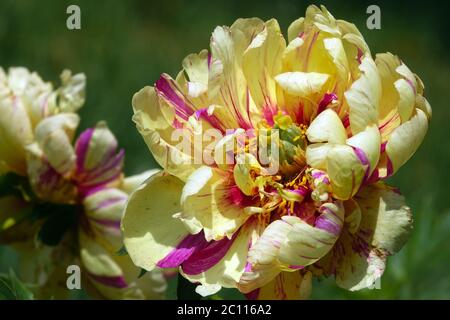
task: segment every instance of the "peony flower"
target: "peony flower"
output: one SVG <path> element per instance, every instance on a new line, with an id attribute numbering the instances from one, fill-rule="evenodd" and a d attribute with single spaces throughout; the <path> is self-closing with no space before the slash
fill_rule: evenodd
<path id="1" fill-rule="evenodd" d="M 62 113 L 42 120 L 35 129 L 35 142 L 27 146 L 28 175 L 31 187 L 40 200 L 46 202 L 81 206 L 77 218 L 78 228 L 79 259 L 93 287 L 99 296 L 111 299 L 127 298 L 138 299 L 148 298 L 157 299 L 163 298 L 166 287 L 166 283 L 161 272 L 155 271 L 138 279 L 139 271 L 127 256 L 120 256 L 116 253 L 123 247 L 120 229 L 122 213 L 130 191 L 135 189 L 151 173 L 146 173 L 124 179 L 122 173 L 124 150 L 118 150 L 118 142 L 105 123 L 101 122 L 94 128 L 90 128 L 81 133 L 73 147 L 72 142 L 79 119 L 77 115 L 72 113 Z"/>
<path id="2" fill-rule="evenodd" d="M 361 34 L 353 24 L 335 18 L 323 7 L 309 6 L 305 16 L 289 25 L 287 43 L 276 20 L 239 19 L 230 27 L 217 27 L 211 36 L 210 50 L 186 56 L 182 70 L 175 79 L 164 73 L 153 87 L 145 87 L 133 97 L 134 120 L 147 145 L 164 171 L 156 173 L 130 196 L 122 222 L 125 245 L 134 264 L 147 270 L 178 267 L 181 274 L 191 282 L 198 283 L 197 292 L 205 295 L 214 293 L 222 287 L 236 288 L 250 298 L 271 299 L 297 299 L 309 296 L 312 276 L 334 276 L 338 286 L 351 290 L 371 287 L 383 273 L 387 257 L 399 251 L 405 242 L 412 227 L 411 213 L 399 191 L 382 181 L 396 172 L 417 150 L 426 133 L 431 115 L 431 108 L 423 95 L 424 85 L 400 59 L 389 53 L 372 56 Z M 252 151 L 252 146 L 264 140 L 268 141 L 269 163 Z M 217 138 L 198 141 L 199 137 L 212 136 L 212 130 Z M 212 158 L 205 160 L 205 151 L 212 153 Z M 243 142 L 239 135 L 247 133 Z M 233 141 L 231 149 L 224 146 Z"/>
<path id="3" fill-rule="evenodd" d="M 80 264 L 83 268 L 82 279 L 91 296 L 112 299 L 160 299 L 164 297 L 167 285 L 163 275 L 158 269 L 139 277 L 139 269 L 134 266 L 128 256 L 117 255 L 123 246 L 120 225 L 123 209 L 130 193 L 152 173 L 148 172 L 135 176 L 124 178 L 122 171 L 123 167 L 124 150 L 118 150 L 118 144 L 115 137 L 103 122 L 82 132 L 73 145 L 73 140 L 79 121 L 78 114 L 64 112 L 42 119 L 34 129 L 34 141 L 26 146 L 27 178 L 32 191 L 24 190 L 25 195 L 13 194 L 0 198 L 0 242 L 12 244 L 21 252 L 23 275 L 26 280 L 39 286 L 37 294 L 42 297 L 66 297 L 68 293 L 66 285 L 67 274 L 65 269 L 72 264 Z M 29 236 L 42 233 L 49 219 L 65 214 L 69 232 L 65 233 L 58 245 L 51 247 Z M 54 210 L 46 204 L 57 204 L 59 212 L 43 212 L 51 217 L 46 220 L 32 217 L 42 211 Z M 53 233 L 58 233 L 62 225 L 55 223 L 51 226 Z"/>
<path id="4" fill-rule="evenodd" d="M 81 73 L 74 75 L 67 69 L 61 75 L 62 85 L 55 90 L 51 83 L 44 82 L 36 72 L 30 73 L 26 68 L 25 67 L 10 68 L 8 74 L 0 67 L 0 109 L 2 116 L 0 120 L 0 172 L 12 171 L 23 176 L 26 175 L 25 147 L 34 141 L 34 129 L 43 119 L 61 112 L 75 112 L 84 104 L 85 90 L 85 75 Z"/>

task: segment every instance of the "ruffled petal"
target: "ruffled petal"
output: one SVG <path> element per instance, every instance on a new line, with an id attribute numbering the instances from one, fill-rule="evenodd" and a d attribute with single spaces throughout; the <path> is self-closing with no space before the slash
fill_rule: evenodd
<path id="1" fill-rule="evenodd" d="M 370 56 L 365 56 L 363 59 L 359 68 L 361 72 L 360 78 L 354 82 L 349 90 L 345 92 L 345 97 L 349 107 L 349 112 L 350 126 L 353 134 L 356 134 L 364 130 L 368 126 L 378 123 L 378 111 L 381 95 L 381 80 L 376 67 L 375 63 Z"/>
<path id="2" fill-rule="evenodd" d="M 249 91 L 257 107 L 262 110 L 266 119 L 270 122 L 272 118 L 277 112 L 276 84 L 274 78 L 281 71 L 282 55 L 286 47 L 285 41 L 277 21 L 273 19 L 266 22 L 263 30 L 255 36 L 250 44 L 244 53 L 242 65 L 244 74 L 248 85 Z"/>
<path id="3" fill-rule="evenodd" d="M 116 138 L 108 128 L 104 122 L 100 122 L 95 128 L 90 128 L 84 131 L 79 137 L 76 143 L 75 150 L 77 158 L 76 161 L 76 179 L 80 189 L 83 193 L 87 193 L 91 190 L 112 183 L 121 177 L 123 164 L 124 154 L 124 150 L 117 150 L 118 144 Z"/>
<path id="4" fill-rule="evenodd" d="M 80 120 L 78 115 L 70 113 L 66 113 L 47 118 L 40 122 L 35 131 L 35 138 L 46 159 L 55 171 L 62 175 L 69 175 L 75 167 L 76 155 L 72 146 L 72 142 L 75 132 Z"/>
<path id="5" fill-rule="evenodd" d="M 386 146 L 386 152 L 393 166 L 393 172 L 395 172 L 416 152 L 423 140 L 428 129 L 428 120 L 424 112 L 420 109 L 416 109 L 415 114 L 411 119 L 403 124 L 393 131 Z"/>
<path id="6" fill-rule="evenodd" d="M 135 94 L 132 101 L 134 112 L 133 120 L 136 124 L 138 130 L 141 134 L 157 162 L 169 173 L 183 180 L 185 180 L 199 165 L 194 163 L 193 159 L 191 141 L 183 135 L 179 137 L 174 129 L 180 129 L 184 127 L 175 117 L 175 112 L 173 108 L 169 108 L 167 103 L 161 101 L 153 87 L 145 87 Z M 179 139 L 183 139 L 180 143 Z"/>

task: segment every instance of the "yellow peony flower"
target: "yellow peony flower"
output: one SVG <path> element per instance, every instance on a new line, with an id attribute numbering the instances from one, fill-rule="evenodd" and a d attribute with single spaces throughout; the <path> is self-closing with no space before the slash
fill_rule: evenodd
<path id="1" fill-rule="evenodd" d="M 217 27 L 212 34 L 210 50 L 187 56 L 183 62 L 183 69 L 174 80 L 164 73 L 153 87 L 145 87 L 133 97 L 134 121 L 153 155 L 164 170 L 155 174 L 131 195 L 122 222 L 125 245 L 134 263 L 147 270 L 178 267 L 183 276 L 194 283 L 199 283 L 198 293 L 211 294 L 223 287 L 236 288 L 251 298 L 280 299 L 306 298 L 311 290 L 311 276 L 334 275 L 339 286 L 353 291 L 371 286 L 384 272 L 386 257 L 397 252 L 405 242 L 412 226 L 411 213 L 398 191 L 384 184 L 383 180 L 397 171 L 417 150 L 426 133 L 432 110 L 423 95 L 423 83 L 397 57 L 389 53 L 377 55 L 374 60 L 361 34 L 353 24 L 335 18 L 323 7 L 309 6 L 305 17 L 294 21 L 288 29 L 288 41 L 282 36 L 277 20 L 239 19 L 230 27 Z M 266 141 L 265 149 L 251 152 L 262 141 Z M 269 150 L 269 163 L 260 155 Z"/>

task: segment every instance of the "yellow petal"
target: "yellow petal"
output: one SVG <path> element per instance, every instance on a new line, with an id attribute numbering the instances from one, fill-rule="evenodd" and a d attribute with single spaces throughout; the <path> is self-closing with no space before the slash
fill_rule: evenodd
<path id="1" fill-rule="evenodd" d="M 244 213 L 245 199 L 240 193 L 239 189 L 230 185 L 230 175 L 224 171 L 204 166 L 196 170 L 188 179 L 183 189 L 181 199 L 182 211 L 178 217 L 184 222 L 191 233 L 197 233 L 204 229 L 206 241 L 215 240 L 219 240 L 226 236 L 230 238 L 237 229 L 248 219 L 248 215 Z"/>
<path id="2" fill-rule="evenodd" d="M 246 78 L 250 93 L 257 107 L 262 108 L 269 106 L 276 105 L 276 84 L 273 77 L 281 72 L 281 58 L 286 46 L 285 41 L 277 21 L 273 19 L 265 23 L 264 29 L 254 37 L 252 41 L 244 53 L 243 60 L 243 71 Z"/>
<path id="3" fill-rule="evenodd" d="M 122 223 L 122 229 L 124 237 L 124 243 L 131 258 L 136 266 L 149 270 L 154 269 L 157 263 L 171 252 L 182 239 L 189 234 L 181 221 L 172 217 L 176 213 L 180 211 L 179 199 L 182 191 L 183 183 L 175 177 L 161 173 L 156 173 L 132 194 L 126 207 Z"/>
<path id="4" fill-rule="evenodd" d="M 133 120 L 136 124 L 138 130 L 141 134 L 155 159 L 168 173 L 172 174 L 181 179 L 184 180 L 199 166 L 194 164 L 190 141 L 185 139 L 188 143 L 187 148 L 181 148 L 178 144 L 183 142 L 173 136 L 175 123 L 174 109 L 168 107 L 167 103 L 163 103 L 158 97 L 153 87 L 145 87 L 135 94 L 132 101 L 134 112 Z"/>
<path id="5" fill-rule="evenodd" d="M 365 56 L 363 59 L 359 68 L 361 72 L 360 78 L 354 82 L 349 90 L 345 92 L 345 97 L 349 107 L 349 116 L 351 129 L 353 134 L 356 134 L 364 130 L 367 126 L 378 123 L 378 111 L 381 94 L 381 80 L 374 62 L 370 56 Z"/>
<path id="6" fill-rule="evenodd" d="M 314 143 L 316 144 L 311 144 L 307 146 L 306 153 L 306 160 L 308 165 L 313 168 L 323 170 L 327 170 L 327 157 L 328 153 L 333 146 L 333 145 L 326 143 Z"/>
<path id="7" fill-rule="evenodd" d="M 403 124 L 393 131 L 386 146 L 386 152 L 392 163 L 393 171 L 396 172 L 417 150 L 423 140 L 428 129 L 428 121 L 427 117 L 423 111 L 419 109 L 416 109 L 415 114 L 411 119 Z"/>
<path id="8" fill-rule="evenodd" d="M 344 210 L 342 204 L 338 203 L 327 203 L 321 206 L 320 210 L 321 214 L 318 218 L 314 227 L 300 219 L 295 217 L 286 217 L 282 219 L 293 227 L 281 243 L 279 254 L 279 261 L 288 266 L 300 266 L 304 267 L 313 263 L 328 253 L 338 238 L 340 234 L 344 219 Z"/>
<path id="9" fill-rule="evenodd" d="M 1 114 L 0 121 L 0 160 L 4 162 L 12 170 L 19 174 L 24 175 L 26 174 L 25 152 L 25 146 L 33 141 L 33 135 L 31 123 L 26 110 L 20 98 L 14 98 L 10 96 L 0 97 L 0 110 Z"/>
<path id="10" fill-rule="evenodd" d="M 188 95 L 193 98 L 197 98 L 206 93 L 208 88 L 209 67 L 208 64 L 208 50 L 203 50 L 198 54 L 191 54 L 186 57 L 183 61 L 183 68 L 185 71 L 188 78 Z"/>
<path id="11" fill-rule="evenodd" d="M 347 140 L 347 144 L 355 148 L 355 151 L 360 158 L 363 165 L 369 165 L 368 177 L 372 173 L 378 163 L 380 157 L 380 153 L 381 137 L 377 125 L 373 125 L 353 136 Z"/>
<path id="12" fill-rule="evenodd" d="M 327 142 L 339 144 L 344 144 L 346 140 L 347 136 L 345 129 L 341 121 L 336 112 L 330 109 L 327 109 L 319 114 L 313 121 L 308 128 L 306 132 L 309 141 L 314 143 L 319 142 Z"/>
<path id="13" fill-rule="evenodd" d="M 35 131 L 35 137 L 46 158 L 54 170 L 63 175 L 66 174 L 74 168 L 76 158 L 74 150 L 72 146 L 72 140 L 79 121 L 78 115 L 70 113 L 65 113 L 47 118 L 40 122 Z"/>
<path id="14" fill-rule="evenodd" d="M 152 169 L 136 175 L 130 176 L 124 178 L 120 187 L 121 190 L 128 194 L 130 194 L 134 191 L 148 179 L 153 175 L 160 171 L 159 169 Z"/>
<path id="15" fill-rule="evenodd" d="M 311 95 L 320 93 L 322 88 L 327 81 L 329 77 L 327 74 L 312 72 L 307 73 L 303 72 L 286 72 L 276 76 L 275 79 L 282 89 L 288 93 L 295 96 L 306 97 Z"/>
<path id="16" fill-rule="evenodd" d="M 312 285 L 312 275 L 310 272 L 302 273 L 299 271 L 294 272 L 282 272 L 272 281 L 259 289 L 257 293 L 257 300 L 303 300 L 308 299 L 311 293 Z"/>
<path id="17" fill-rule="evenodd" d="M 84 210 L 87 218 L 102 225 L 103 221 L 107 225 L 109 221 L 111 224 L 116 224 L 121 221 L 124 206 L 128 198 L 127 194 L 115 188 L 104 188 L 88 196 L 83 200 Z"/>
<path id="18" fill-rule="evenodd" d="M 352 147 L 344 145 L 337 145 L 330 149 L 327 154 L 327 170 L 330 180 L 334 197 L 338 199 L 345 200 L 351 198 L 358 190 L 363 180 L 365 173 L 365 168 L 356 155 Z"/>

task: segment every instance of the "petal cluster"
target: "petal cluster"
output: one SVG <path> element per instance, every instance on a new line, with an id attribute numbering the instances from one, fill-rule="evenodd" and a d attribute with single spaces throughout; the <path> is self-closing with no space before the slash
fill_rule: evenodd
<path id="1" fill-rule="evenodd" d="M 397 57 L 389 53 L 372 55 L 361 34 L 353 24 L 335 18 L 323 7 L 309 6 L 305 16 L 289 25 L 287 42 L 276 20 L 239 19 L 230 27 L 217 27 L 212 34 L 209 50 L 187 56 L 183 61 L 183 68 L 175 78 L 163 73 L 153 87 L 145 87 L 133 96 L 134 121 L 150 150 L 164 170 L 155 174 L 131 195 L 122 222 L 125 245 L 135 264 L 146 269 L 178 267 L 185 278 L 198 285 L 197 292 L 210 295 L 223 287 L 237 288 L 251 298 L 299 299 L 307 297 L 311 289 L 311 276 L 334 275 L 338 285 L 351 291 L 372 286 L 383 273 L 387 256 L 397 253 L 405 242 L 412 226 L 411 213 L 399 191 L 388 186 L 382 181 L 396 172 L 417 150 L 427 131 L 432 109 L 424 96 L 424 83 Z M 275 171 L 256 154 L 251 152 L 252 145 L 265 139 L 274 147 L 269 158 L 276 161 Z M 244 131 L 247 135 L 244 143 L 239 137 Z M 235 143 L 231 149 L 224 148 L 230 142 Z M 211 157 L 203 157 L 208 150 Z"/>
<path id="2" fill-rule="evenodd" d="M 21 175 L 26 175 L 25 147 L 35 140 L 35 128 L 44 119 L 63 112 L 74 113 L 84 104 L 85 94 L 85 75 L 81 73 L 73 76 L 69 70 L 62 71 L 61 77 L 62 85 L 55 90 L 50 82 L 44 82 L 38 74 L 22 67 L 14 67 L 6 73 L 0 67 L 0 110 L 2 115 L 0 119 L 0 166 L 6 171 L 12 171 Z"/>

